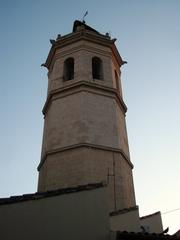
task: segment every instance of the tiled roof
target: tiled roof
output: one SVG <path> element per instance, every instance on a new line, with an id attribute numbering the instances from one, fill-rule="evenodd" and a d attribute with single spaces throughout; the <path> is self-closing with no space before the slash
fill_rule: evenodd
<path id="1" fill-rule="evenodd" d="M 68 188 L 63 188 L 55 190 L 43 192 L 38 192 L 30 194 L 26 194 L 17 196 L 12 196 L 8 198 L 0 198 L 0 205 L 9 204 L 11 204 L 24 201 L 33 200 L 38 200 L 44 198 L 50 197 L 57 196 L 65 194 L 74 193 L 82 191 L 91 190 L 105 186 L 103 183 L 91 183 L 93 184 L 81 185 L 76 187 Z"/>
<path id="2" fill-rule="evenodd" d="M 174 235 L 178 236 L 179 238 L 180 236 L 180 228 Z"/>
<path id="3" fill-rule="evenodd" d="M 120 214 L 126 213 L 131 211 L 138 210 L 138 206 L 133 206 L 135 207 L 125 208 L 120 210 L 114 211 L 110 213 L 110 216 L 114 216 Z"/>
<path id="4" fill-rule="evenodd" d="M 122 232 L 118 231 L 116 236 L 116 240 L 175 240 L 180 239 L 180 237 L 178 237 L 174 235 L 165 234 L 161 233 L 163 234 L 149 233 L 144 233 L 140 232 L 138 233 L 132 232 L 128 232 L 124 231 Z"/>
<path id="5" fill-rule="evenodd" d="M 146 215 L 139 218 L 142 219 L 143 219 L 154 216 L 155 215 L 159 215 L 160 213 L 160 211 L 158 211 L 152 214 Z"/>

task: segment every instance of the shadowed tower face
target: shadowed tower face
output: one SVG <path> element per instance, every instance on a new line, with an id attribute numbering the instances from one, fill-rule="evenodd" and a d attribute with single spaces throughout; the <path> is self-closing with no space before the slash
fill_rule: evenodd
<path id="1" fill-rule="evenodd" d="M 120 67 L 125 63 L 122 59 L 115 45 L 115 40 L 106 35 L 101 34 L 84 23 L 75 20 L 73 28 L 73 32 L 64 36 L 58 36 L 57 40 L 52 42 L 52 46 L 44 66 L 48 68 L 48 90 L 47 99 L 43 111 L 45 120 L 43 137 L 41 161 L 38 168 L 39 172 L 39 176 L 38 191 L 44 191 L 98 182 L 105 182 L 108 186 L 108 195 L 109 211 L 114 211 L 135 206 L 135 199 L 132 172 L 133 166 L 130 159 L 125 119 L 125 114 L 127 109 L 122 97 L 121 78 L 121 74 Z"/>

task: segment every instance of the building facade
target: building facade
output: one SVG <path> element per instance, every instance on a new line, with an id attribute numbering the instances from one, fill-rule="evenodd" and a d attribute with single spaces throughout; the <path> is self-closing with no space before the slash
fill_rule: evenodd
<path id="1" fill-rule="evenodd" d="M 132 173 L 133 166 L 130 160 L 125 118 L 127 108 L 123 100 L 121 84 L 121 67 L 124 63 L 115 45 L 115 40 L 110 38 L 108 34 L 103 35 L 83 22 L 75 21 L 72 33 L 62 36 L 58 35 L 57 40 L 51 40 L 52 46 L 45 64 L 43 64 L 48 70 L 48 90 L 47 99 L 43 111 L 45 120 L 43 138 L 41 160 L 38 168 L 39 172 L 38 192 L 31 194 L 27 194 L 5 198 L 0 198 L 0 239 L 4 240 L 19 239 L 34 239 L 101 240 L 158 240 L 177 239 L 177 237 L 171 238 L 163 234 L 163 230 L 160 212 L 139 218 L 139 210 L 135 202 L 135 198 Z"/>

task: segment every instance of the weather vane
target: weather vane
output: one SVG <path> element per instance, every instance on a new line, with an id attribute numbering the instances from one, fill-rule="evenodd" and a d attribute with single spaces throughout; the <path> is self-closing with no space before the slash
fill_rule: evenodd
<path id="1" fill-rule="evenodd" d="M 88 11 L 87 10 L 83 16 L 82 21 L 84 24 L 85 22 L 85 20 L 84 20 L 87 15 L 88 15 Z"/>

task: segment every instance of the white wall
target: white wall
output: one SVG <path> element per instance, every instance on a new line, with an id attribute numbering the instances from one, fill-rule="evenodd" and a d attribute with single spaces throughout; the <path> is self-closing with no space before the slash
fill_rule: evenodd
<path id="1" fill-rule="evenodd" d="M 0 239 L 3 240 L 21 239 L 32 240 L 40 239 L 47 240 L 53 239 L 76 240 L 105 240 L 109 238 L 109 218 L 106 201 L 107 195 L 105 186 L 91 190 L 88 190 L 51 197 L 9 204 L 0 205 Z"/>
<path id="2" fill-rule="evenodd" d="M 141 225 L 147 232 L 152 233 L 162 233 L 163 231 L 163 227 L 162 223 L 161 214 L 160 212 L 156 212 L 156 213 L 142 217 L 141 219 L 140 217 L 140 223 Z"/>
<path id="3" fill-rule="evenodd" d="M 141 231 L 140 227 L 139 212 L 138 208 L 135 208 L 129 211 L 120 212 L 116 215 L 110 217 L 110 225 L 111 231 L 124 231 L 135 232 L 139 232 Z"/>

